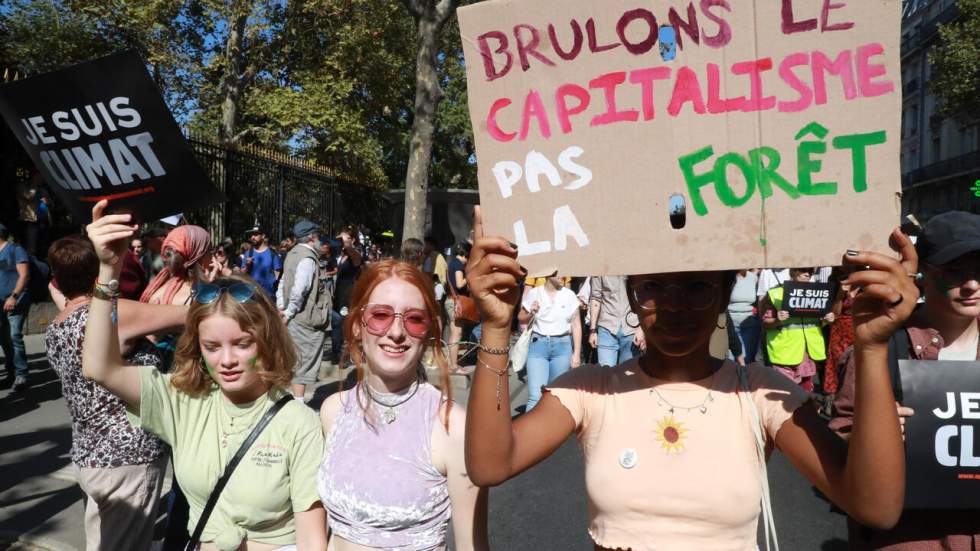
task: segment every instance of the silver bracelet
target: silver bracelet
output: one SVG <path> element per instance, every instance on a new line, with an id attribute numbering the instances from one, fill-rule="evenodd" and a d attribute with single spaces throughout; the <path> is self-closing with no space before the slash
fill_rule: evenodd
<path id="1" fill-rule="evenodd" d="M 483 352 L 494 355 L 509 355 L 510 349 L 509 345 L 505 347 L 500 348 L 488 347 L 480 343 L 478 347 Z"/>

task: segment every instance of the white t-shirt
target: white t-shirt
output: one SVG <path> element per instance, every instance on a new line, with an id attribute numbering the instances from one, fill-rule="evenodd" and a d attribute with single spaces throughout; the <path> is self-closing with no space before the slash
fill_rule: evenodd
<path id="1" fill-rule="evenodd" d="M 549 295 L 544 286 L 534 288 L 524 296 L 522 307 L 530 313 L 535 300 L 540 305 L 535 319 L 533 331 L 541 335 L 554 336 L 569 334 L 571 330 L 571 321 L 580 305 L 579 300 L 573 291 L 563 287 L 553 297 Z"/>
<path id="2" fill-rule="evenodd" d="M 948 347 L 941 349 L 938 356 L 937 360 L 958 361 L 974 361 L 976 358 L 976 353 L 978 346 L 978 340 L 980 340 L 980 335 L 977 335 L 973 340 L 971 345 L 965 348 L 958 350 L 952 350 Z"/>

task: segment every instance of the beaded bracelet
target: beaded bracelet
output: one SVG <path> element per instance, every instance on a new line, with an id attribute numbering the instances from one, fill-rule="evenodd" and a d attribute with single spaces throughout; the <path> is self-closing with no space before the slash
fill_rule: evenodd
<path id="1" fill-rule="evenodd" d="M 502 347 L 498 348 L 485 346 L 484 344 L 480 343 L 478 346 L 479 350 L 489 354 L 496 355 L 509 355 L 510 350 L 510 346 Z"/>

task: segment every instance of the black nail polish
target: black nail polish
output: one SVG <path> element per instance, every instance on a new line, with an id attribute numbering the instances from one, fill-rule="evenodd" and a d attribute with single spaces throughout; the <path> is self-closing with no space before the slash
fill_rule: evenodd
<path id="1" fill-rule="evenodd" d="M 847 256 L 857 256 L 860 254 L 859 251 L 849 249 L 849 250 L 846 251 Z"/>
<path id="2" fill-rule="evenodd" d="M 515 244 L 511 242 L 508 242 L 508 244 L 512 249 L 517 250 L 518 248 L 519 247 Z"/>

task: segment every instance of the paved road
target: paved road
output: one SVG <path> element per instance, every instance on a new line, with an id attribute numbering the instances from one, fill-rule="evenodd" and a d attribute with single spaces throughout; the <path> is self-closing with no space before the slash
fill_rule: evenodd
<path id="1" fill-rule="evenodd" d="M 7 388 L 0 389 L 0 550 L 7 548 L 4 542 L 20 539 L 43 549 L 72 551 L 84 549 L 83 517 L 84 513 L 84 496 L 75 482 L 68 454 L 70 447 L 70 424 L 57 377 L 46 365 L 42 336 L 28 336 L 27 341 L 32 373 L 32 387 L 26 394 L 14 394 Z M 592 551 L 591 543 L 586 533 L 587 511 L 580 454 L 574 440 L 570 440 L 552 457 L 515 479 L 491 491 L 490 536 L 492 549 L 508 551 Z M 777 453 L 769 464 L 776 520 L 782 548 L 793 551 L 842 551 L 846 549 L 845 517 L 830 511 L 829 504 L 818 496 L 812 487 Z M 512 404 L 524 404 L 526 392 L 516 379 L 512 379 Z M 465 401 L 466 394 L 462 378 L 455 378 L 455 398 Z M 316 394 L 321 399 L 327 387 Z"/>

